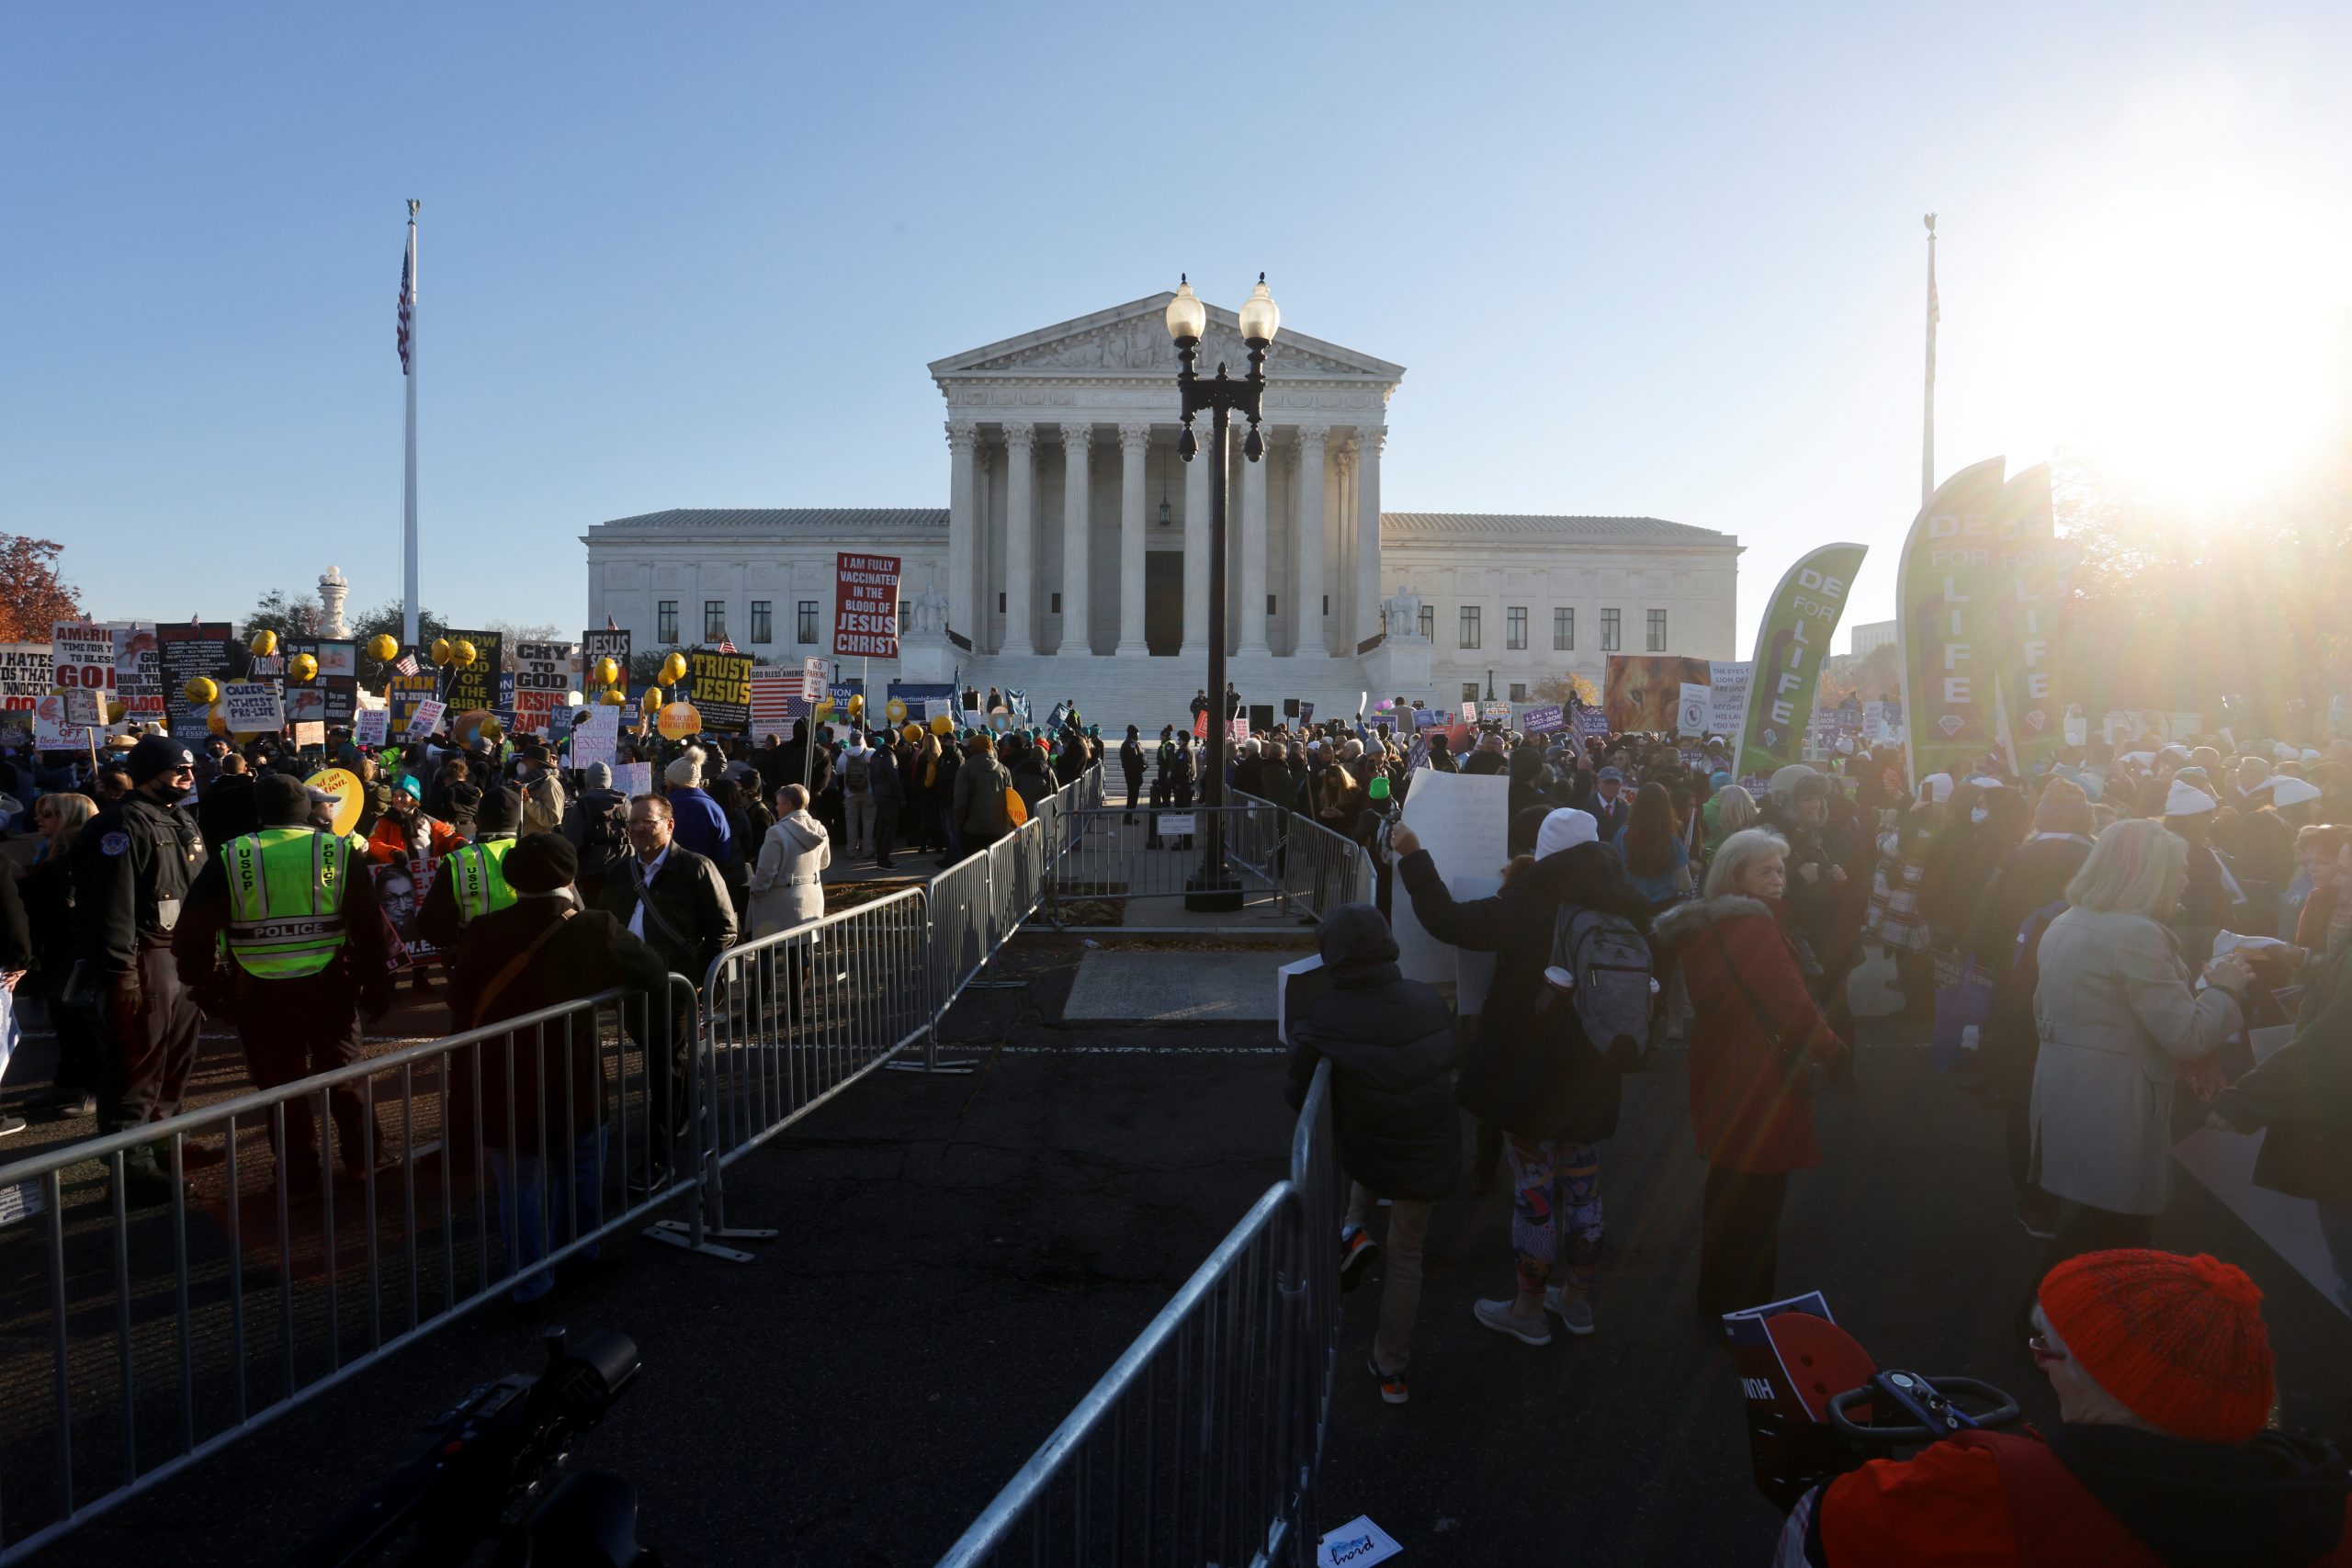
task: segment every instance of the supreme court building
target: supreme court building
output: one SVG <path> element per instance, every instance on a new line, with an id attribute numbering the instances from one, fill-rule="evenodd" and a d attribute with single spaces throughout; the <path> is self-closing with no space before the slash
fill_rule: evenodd
<path id="1" fill-rule="evenodd" d="M 928 367 L 946 403 L 947 503 L 944 508 L 672 509 L 590 526 L 588 625 L 613 618 L 641 650 L 720 640 L 779 665 L 831 652 L 836 551 L 902 556 L 902 659 L 874 663 L 870 677 L 1023 689 L 1037 712 L 1069 696 L 1107 724 L 1178 722 L 1205 678 L 1209 487 L 1206 416 L 1196 422 L 1203 452 L 1189 465 L 1177 457 L 1177 360 L 1163 322 L 1167 292 L 938 360 Z M 1573 670 L 1599 682 L 1610 651 L 1735 659 L 1736 537 L 1657 518 L 1383 512 L 1381 469 L 1401 367 L 1283 327 L 1267 357 L 1262 461 L 1244 461 L 1234 439 L 1228 486 L 1228 672 L 1249 703 L 1306 698 L 1323 715 L 1352 714 L 1360 692 L 1455 705 L 1470 694 L 1521 698 L 1544 677 Z M 1201 369 L 1247 367 L 1233 312 L 1211 305 Z"/>

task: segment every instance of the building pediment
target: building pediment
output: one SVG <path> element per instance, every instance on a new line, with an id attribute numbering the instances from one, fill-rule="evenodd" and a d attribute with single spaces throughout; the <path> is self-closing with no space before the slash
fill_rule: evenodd
<path id="1" fill-rule="evenodd" d="M 967 378 L 1036 377 L 1053 379 L 1174 376 L 1179 364 L 1164 324 L 1164 312 L 1172 294 L 1164 292 L 933 362 L 928 369 L 937 382 Z M 1405 374 L 1403 367 L 1284 328 L 1269 355 L 1267 372 L 1271 380 L 1338 379 L 1381 382 L 1392 387 Z M 1212 304 L 1201 355 L 1203 373 L 1211 373 L 1221 359 L 1238 375 L 1246 365 L 1247 354 L 1234 311 Z"/>

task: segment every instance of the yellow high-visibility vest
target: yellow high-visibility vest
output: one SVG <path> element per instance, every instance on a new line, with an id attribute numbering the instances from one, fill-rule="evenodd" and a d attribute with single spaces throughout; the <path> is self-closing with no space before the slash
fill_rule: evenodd
<path id="1" fill-rule="evenodd" d="M 506 837 L 461 847 L 446 859 L 447 874 L 454 877 L 452 887 L 460 924 L 514 904 L 517 897 L 503 875 L 503 861 L 518 840 Z"/>
<path id="2" fill-rule="evenodd" d="M 232 840 L 223 856 L 231 886 L 232 918 L 227 934 L 229 954 L 246 973 L 264 979 L 304 976 L 322 971 L 345 942 L 344 899 L 353 857 L 346 840 L 304 828 L 273 828 Z"/>

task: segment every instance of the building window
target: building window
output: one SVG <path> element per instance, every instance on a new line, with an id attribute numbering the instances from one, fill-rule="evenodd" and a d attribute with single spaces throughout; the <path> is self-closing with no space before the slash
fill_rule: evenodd
<path id="1" fill-rule="evenodd" d="M 803 600 L 797 603 L 797 618 L 796 636 L 797 643 L 814 646 L 819 640 L 818 617 L 819 601 Z"/>
<path id="2" fill-rule="evenodd" d="M 1329 594 L 1324 594 L 1321 599 L 1322 612 L 1327 617 L 1330 612 Z"/>
<path id="3" fill-rule="evenodd" d="M 1507 649 L 1524 650 L 1528 646 L 1528 613 L 1524 606 L 1507 607 Z"/>
<path id="4" fill-rule="evenodd" d="M 1062 596 L 1060 592 L 1057 592 L 1050 594 L 1050 601 L 1049 613 L 1057 615 L 1060 614 L 1062 609 Z"/>
<path id="5" fill-rule="evenodd" d="M 1266 607 L 1266 613 L 1270 617 L 1278 615 L 1277 596 L 1271 593 L 1267 595 Z"/>
<path id="6" fill-rule="evenodd" d="M 1434 606 L 1425 604 L 1419 609 L 1419 634 L 1422 639 L 1430 641 L 1434 640 Z"/>
<path id="7" fill-rule="evenodd" d="M 1523 682 L 1511 682 L 1509 688 L 1509 700 L 1514 703 L 1524 703 L 1528 701 L 1528 686 Z"/>
<path id="8" fill-rule="evenodd" d="M 1462 686 L 1462 701 L 1466 704 L 1475 704 L 1479 698 L 1479 684 L 1474 681 L 1464 682 Z"/>
<path id="9" fill-rule="evenodd" d="M 1459 647 L 1465 649 L 1476 649 L 1481 647 L 1481 606 L 1462 606 L 1459 612 Z"/>
<path id="10" fill-rule="evenodd" d="M 996 610 L 999 615 L 1006 614 L 1006 593 L 1001 591 L 997 596 L 997 604 Z"/>
<path id="11" fill-rule="evenodd" d="M 1663 609 L 1652 609 L 1647 612 L 1647 651 L 1656 653 L 1668 651 L 1668 612 Z"/>
<path id="12" fill-rule="evenodd" d="M 1600 611 L 1600 649 L 1605 652 L 1620 651 L 1622 647 L 1621 624 L 1621 612 L 1614 608 L 1605 608 Z"/>
<path id="13" fill-rule="evenodd" d="M 1554 632 L 1555 650 L 1573 651 L 1575 648 L 1575 612 L 1573 608 L 1555 608 Z"/>
<path id="14" fill-rule="evenodd" d="M 678 602 L 666 600 L 658 602 L 656 637 L 657 642 L 665 646 L 674 646 L 678 640 Z"/>
<path id="15" fill-rule="evenodd" d="M 751 641 L 755 644 L 766 644 L 774 642 L 772 604 L 771 601 L 752 601 L 750 605 L 751 626 Z"/>
<path id="16" fill-rule="evenodd" d="M 705 605 L 703 640 L 707 644 L 715 644 L 726 638 L 724 601 L 707 601 Z"/>

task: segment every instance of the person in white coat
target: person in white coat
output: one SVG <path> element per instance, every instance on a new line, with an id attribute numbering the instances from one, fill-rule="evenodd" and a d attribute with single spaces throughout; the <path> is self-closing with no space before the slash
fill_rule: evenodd
<path id="1" fill-rule="evenodd" d="M 808 792 L 797 783 L 780 786 L 775 797 L 778 819 L 766 834 L 749 881 L 748 923 L 752 939 L 769 936 L 820 918 L 825 911 L 820 873 L 831 863 L 830 839 L 824 827 L 808 811 Z"/>
<path id="2" fill-rule="evenodd" d="M 2031 1092 L 2030 1179 L 2068 1206 L 2051 1247 L 2050 1262 L 2101 1248 L 2147 1247 L 2170 1195 L 2173 1089 L 2182 1068 L 2217 1050 L 2241 1028 L 2250 967 L 2235 952 L 2216 958 L 2199 977 L 2182 956 L 2168 920 L 2188 883 L 2188 847 L 2160 821 L 2139 818 L 2107 828 L 2065 892 L 2069 908 L 2052 921 L 2040 942 L 2033 1009 L 2041 1043 Z"/>

